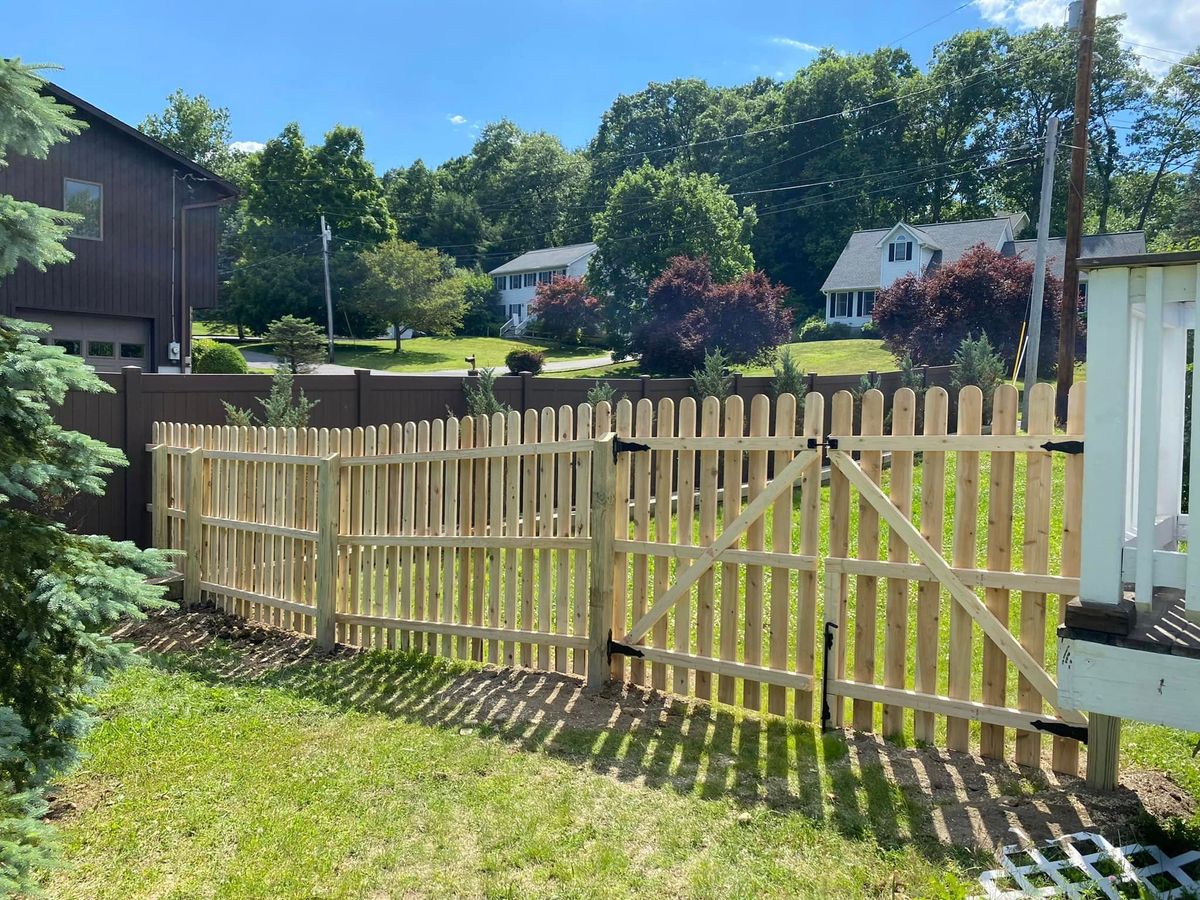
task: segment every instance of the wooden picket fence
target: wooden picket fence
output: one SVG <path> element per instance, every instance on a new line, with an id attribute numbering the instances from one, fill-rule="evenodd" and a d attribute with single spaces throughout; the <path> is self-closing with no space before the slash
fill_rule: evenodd
<path id="1" fill-rule="evenodd" d="M 1030 395 L 1030 431 L 1017 431 L 1017 391 L 1003 385 L 986 406 L 978 388 L 964 387 L 953 403 L 944 389 L 896 391 L 889 411 L 880 391 L 834 396 L 828 437 L 822 396 L 768 398 L 622 402 L 354 429 L 283 429 L 154 424 L 152 449 L 154 543 L 182 551 L 186 603 L 210 598 L 229 613 L 314 636 L 320 644 L 409 649 L 458 658 L 586 675 L 593 687 L 610 678 L 809 721 L 901 734 L 964 751 L 975 738 L 982 754 L 1039 766 L 1044 732 L 1053 735 L 1051 763 L 1056 771 L 1076 772 L 1083 715 L 1055 707 L 1051 635 L 1068 598 L 1078 591 L 1084 386 L 1072 390 L 1067 436 L 1053 433 L 1053 388 L 1038 384 Z"/>

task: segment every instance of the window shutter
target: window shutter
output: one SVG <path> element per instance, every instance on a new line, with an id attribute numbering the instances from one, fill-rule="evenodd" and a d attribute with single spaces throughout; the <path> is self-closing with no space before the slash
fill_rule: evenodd
<path id="1" fill-rule="evenodd" d="M 889 246 L 889 252 L 888 256 L 889 262 L 895 262 L 895 246 L 894 242 L 890 242 L 888 246 Z"/>

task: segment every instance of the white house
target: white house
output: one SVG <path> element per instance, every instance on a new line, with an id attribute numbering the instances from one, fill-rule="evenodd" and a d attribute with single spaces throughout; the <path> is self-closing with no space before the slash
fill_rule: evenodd
<path id="1" fill-rule="evenodd" d="M 821 289 L 826 301 L 826 321 L 860 327 L 870 321 L 877 292 L 907 274 L 927 274 L 940 265 L 956 262 L 969 248 L 982 244 L 1002 253 L 1033 259 L 1036 241 L 1014 239 L 1029 221 L 1023 213 L 981 219 L 916 226 L 900 221 L 890 228 L 857 231 L 852 234 Z M 1138 231 L 1084 237 L 1081 256 L 1089 257 L 1145 253 L 1145 233 Z M 1048 256 L 1048 271 L 1062 278 L 1065 238 L 1051 239 Z M 1081 294 L 1086 297 L 1086 273 L 1081 271 Z"/>
<path id="2" fill-rule="evenodd" d="M 519 329 L 529 319 L 529 307 L 539 283 L 548 283 L 556 277 L 581 277 L 586 273 L 589 259 L 599 249 L 595 243 L 588 242 L 569 246 L 541 249 L 527 252 L 488 272 L 500 293 L 500 306 L 507 319 Z"/>

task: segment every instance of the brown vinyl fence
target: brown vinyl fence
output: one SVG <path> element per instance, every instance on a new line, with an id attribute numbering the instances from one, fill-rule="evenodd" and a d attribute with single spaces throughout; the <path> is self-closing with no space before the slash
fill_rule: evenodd
<path id="1" fill-rule="evenodd" d="M 912 390 L 833 396 L 779 397 L 637 400 L 378 426 L 298 430 L 156 422 L 152 433 L 154 543 L 184 551 L 184 602 L 210 599 L 232 614 L 309 634 L 324 646 L 396 647 L 456 658 L 585 674 L 594 688 L 610 678 L 831 725 L 906 735 L 961 751 L 975 742 L 983 755 L 1038 767 L 1047 741 L 1054 770 L 1076 773 L 1085 716 L 1057 706 L 1051 636 L 1067 599 L 1078 591 L 1084 385 L 1073 388 L 1065 444 L 1054 437 L 1054 390 L 1043 383 L 1031 391 L 1029 433 L 1017 430 L 1017 391 L 1004 384 L 990 400 L 991 433 L 984 433 L 985 399 L 976 387 L 963 388 L 952 428 L 949 393 L 933 387 L 919 400 Z"/>
<path id="2" fill-rule="evenodd" d="M 195 375 L 145 374 L 133 366 L 119 373 L 100 376 L 114 391 L 107 394 L 70 394 L 56 419 L 65 427 L 87 433 L 125 451 L 130 467 L 112 475 L 106 496 L 81 498 L 67 513 L 71 527 L 144 543 L 149 539 L 145 509 L 149 498 L 148 461 L 144 451 L 154 421 L 186 422 L 201 425 L 222 425 L 226 422 L 222 400 L 258 411 L 257 399 L 269 394 L 270 375 Z M 296 385 L 317 402 L 311 424 L 317 427 L 349 428 L 405 421 L 431 420 L 466 413 L 462 386 L 470 379 L 457 376 L 389 375 L 358 369 L 354 374 L 297 376 Z M 499 377 L 497 398 L 519 412 L 581 404 L 596 380 L 522 376 Z M 691 378 L 661 379 L 643 378 L 604 379 L 630 401 L 671 399 L 677 402 L 692 394 Z M 831 398 L 839 390 L 857 388 L 862 376 L 811 376 L 808 389 Z M 734 376 L 734 393 L 746 399 L 769 390 L 771 378 Z M 929 385 L 949 385 L 951 367 L 933 367 L 926 374 Z M 899 373 L 879 373 L 879 388 L 888 396 L 900 386 Z"/>

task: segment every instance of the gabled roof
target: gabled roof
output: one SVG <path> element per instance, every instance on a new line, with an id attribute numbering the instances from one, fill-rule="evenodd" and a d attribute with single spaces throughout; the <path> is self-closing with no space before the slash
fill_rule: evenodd
<path id="1" fill-rule="evenodd" d="M 53 83 L 48 81 L 43 83 L 42 90 L 57 100 L 92 118 L 99 120 L 166 157 L 176 164 L 211 182 L 222 192 L 231 197 L 238 195 L 238 190 L 233 184 L 202 166 L 88 102 Z"/>
<path id="2" fill-rule="evenodd" d="M 1015 233 L 1024 225 L 1024 214 L 1016 214 L 964 221 L 921 225 L 918 232 L 927 237 L 936 250 L 929 265 L 934 266 L 955 261 L 968 249 L 980 243 L 999 250 L 1010 226 Z M 884 238 L 894 230 L 896 226 L 886 229 L 854 231 L 822 286 L 821 291 L 879 288 L 880 283 L 880 249 Z"/>
<path id="3" fill-rule="evenodd" d="M 930 236 L 926 231 L 901 221 L 896 223 L 890 230 L 886 231 L 876 244 L 876 248 L 882 248 L 885 243 L 891 240 L 896 231 L 902 230 L 907 232 L 921 244 L 936 250 L 942 249 Z"/>
<path id="4" fill-rule="evenodd" d="M 1122 232 L 1083 236 L 1080 258 L 1088 258 L 1136 255 L 1146 253 L 1145 231 Z M 1048 241 L 1047 260 L 1047 271 L 1061 280 L 1064 274 L 1065 238 L 1052 238 Z M 1003 250 L 1006 255 L 1016 255 L 1033 262 L 1036 252 L 1036 239 L 1008 242 Z"/>
<path id="5" fill-rule="evenodd" d="M 490 271 L 489 275 L 498 275 L 559 268 L 563 268 L 596 251 L 598 247 L 595 243 L 587 242 L 568 246 L 540 249 L 527 252 Z"/>

